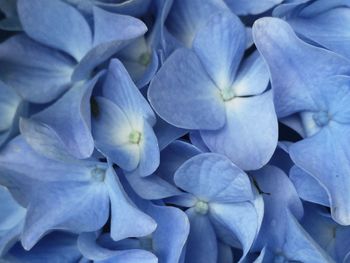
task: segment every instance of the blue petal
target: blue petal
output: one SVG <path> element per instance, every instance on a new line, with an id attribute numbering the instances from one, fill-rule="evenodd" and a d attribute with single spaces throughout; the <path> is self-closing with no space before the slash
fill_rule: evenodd
<path id="1" fill-rule="evenodd" d="M 97 237 L 95 233 L 84 233 L 79 236 L 78 241 L 78 245 L 79 249 L 84 256 L 85 257 L 96 262 L 104 263 L 113 262 L 134 263 L 138 262 L 153 263 L 158 263 L 157 258 L 151 253 L 147 251 L 139 249 L 134 249 L 112 250 L 103 247 L 96 242 Z"/>
<path id="2" fill-rule="evenodd" d="M 28 250 L 32 248 L 37 243 L 39 239 L 49 231 L 54 229 L 58 229 L 79 232 L 95 231 L 103 227 L 108 218 L 109 212 L 109 199 L 107 190 L 104 184 L 100 182 L 67 182 L 54 182 L 41 184 L 36 187 L 36 194 L 32 196 L 28 209 L 23 233 L 21 239 L 23 247 Z"/>
<path id="3" fill-rule="evenodd" d="M 191 144 L 180 140 L 176 140 L 167 146 L 161 153 L 161 158 L 160 165 L 156 172 L 156 174 L 163 178 L 172 184 L 174 184 L 173 178 L 176 171 L 183 163 L 192 157 L 202 152 L 198 148 Z"/>
<path id="4" fill-rule="evenodd" d="M 233 255 L 231 247 L 221 242 L 219 242 L 218 245 L 218 262 L 223 263 L 232 263 L 232 261 Z"/>
<path id="5" fill-rule="evenodd" d="M 169 29 L 171 33 L 187 47 L 191 47 L 193 39 L 196 33 L 201 26 L 203 26 L 210 17 L 212 15 L 218 12 L 229 11 L 229 10 L 223 1 L 211 0 L 204 2 L 200 0 L 185 0 L 181 1 L 174 1 L 173 5 L 168 16 L 166 25 Z"/>
<path id="6" fill-rule="evenodd" d="M 349 8 L 337 8 L 335 9 L 329 10 L 316 16 L 304 18 L 305 17 L 297 17 L 290 19 L 288 19 L 288 23 L 300 34 L 312 40 L 329 49 L 347 57 L 350 58 L 350 34 L 349 30 L 342 25 L 350 23 L 350 12 Z"/>
<path id="7" fill-rule="evenodd" d="M 186 211 L 186 213 L 190 222 L 190 232 L 188 238 L 186 247 L 185 262 L 198 263 L 204 263 L 202 262 L 211 263 L 216 263 L 217 261 L 218 245 L 215 233 L 212 225 L 208 217 L 204 215 L 200 215 L 192 208 Z"/>
<path id="8" fill-rule="evenodd" d="M 98 109 L 97 115 L 92 120 L 92 132 L 95 140 L 96 148 L 98 149 L 108 157 L 115 163 L 125 170 L 130 171 L 136 169 L 139 163 L 140 159 L 139 146 L 136 144 L 129 143 L 129 135 L 133 130 L 124 112 L 116 105 L 109 100 L 101 97 L 95 98 Z"/>
<path id="9" fill-rule="evenodd" d="M 152 173 L 158 168 L 160 161 L 160 156 L 158 142 L 156 137 L 152 129 L 152 128 L 146 120 L 143 124 L 143 131 L 141 137 L 140 146 L 140 160 L 139 165 L 137 168 L 138 173 L 142 176 L 146 176 L 151 174 Z"/>
<path id="10" fill-rule="evenodd" d="M 253 0 L 249 1 L 241 0 L 225 0 L 226 3 L 235 14 L 240 15 L 254 15 L 262 13 L 284 1 L 282 0 Z"/>
<path id="11" fill-rule="evenodd" d="M 329 196 L 332 214 L 332 218 L 340 224 L 346 225 L 350 224 L 350 201 L 348 193 L 348 188 L 350 184 L 350 179 L 348 175 L 350 171 L 349 161 L 350 153 L 346 147 L 349 137 L 350 127 L 333 122 L 313 136 L 298 142 L 290 147 L 290 155 L 295 164 L 317 179 L 322 186 L 326 189 Z M 321 160 L 328 160 L 325 162 Z"/>
<path id="12" fill-rule="evenodd" d="M 152 233 L 156 229 L 157 225 L 155 221 L 150 217 L 139 210 L 131 202 L 127 196 L 118 178 L 112 169 L 114 168 L 109 168 L 107 171 L 106 178 L 105 182 L 108 190 L 111 202 L 111 208 L 112 212 L 111 221 L 111 237 L 116 241 L 121 240 L 125 238 L 132 237 L 140 237 L 148 235 Z"/>
<path id="13" fill-rule="evenodd" d="M 219 13 L 211 16 L 207 23 L 198 30 L 193 42 L 193 48 L 200 59 L 211 78 L 220 89 L 227 89 L 232 85 L 238 67 L 244 52 L 246 44 L 246 32 L 241 20 L 230 12 L 225 13 Z"/>
<path id="14" fill-rule="evenodd" d="M 131 40 L 144 34 L 147 30 L 146 26 L 138 19 L 127 16 L 109 13 L 99 8 L 94 8 L 95 27 L 94 46 L 83 58 L 75 69 L 72 78 L 75 81 L 85 79 L 90 77 L 96 67 L 126 46 Z"/>
<path id="15" fill-rule="evenodd" d="M 190 141 L 190 142 L 202 152 L 207 152 L 211 151 L 209 149 L 203 140 L 199 131 L 194 131 L 189 133 Z"/>
<path id="16" fill-rule="evenodd" d="M 160 177 L 156 174 L 150 175 L 146 177 L 141 177 L 139 173 L 134 171 L 130 173 L 126 174 L 126 178 L 132 188 L 141 198 L 149 200 L 156 200 L 165 198 L 181 194 L 183 192 L 180 191 L 174 186 L 165 180 Z"/>
<path id="17" fill-rule="evenodd" d="M 74 62 L 70 59 L 59 52 L 46 47 L 37 43 L 23 35 L 17 35 L 8 39 L 0 44 L 0 64 L 2 69 L 0 73 L 2 80 L 12 87 L 26 100 L 36 103 L 45 103 L 51 101 L 56 98 L 69 88 L 71 76 L 74 66 Z M 45 79 L 45 85 L 41 82 Z"/>
<path id="18" fill-rule="evenodd" d="M 88 82 L 75 84 L 69 91 L 53 104 L 44 110 L 31 117 L 30 121 L 21 122 L 21 132 L 31 146 L 37 151 L 45 155 L 49 151 L 51 151 L 53 145 L 58 145 L 63 144 L 61 148 L 64 148 L 73 156 L 81 159 L 90 157 L 94 149 L 94 144 L 90 129 L 91 125 L 90 108 L 90 99 L 91 93 L 99 76 Z"/>
<path id="19" fill-rule="evenodd" d="M 77 236 L 72 234 L 56 232 L 49 235 L 42 240 L 39 244 L 29 251 L 25 251 L 22 246 L 18 243 L 14 246 L 4 258 L 10 262 L 20 262 L 24 263 L 43 262 L 77 262 L 81 258 L 81 254 L 76 244 Z"/>
<path id="20" fill-rule="evenodd" d="M 266 89 L 268 85 L 270 76 L 266 63 L 264 62 L 262 58 L 257 51 L 245 59 L 240 67 L 236 77 L 234 81 L 233 86 L 234 93 L 238 96 L 246 96 L 257 95 L 263 93 Z"/>
<path id="21" fill-rule="evenodd" d="M 152 81 L 148 90 L 148 98 L 152 106 L 161 118 L 173 125 L 180 128 L 191 129 L 217 129 L 223 126 L 225 121 L 224 108 L 224 104 L 221 98 L 219 90 L 214 84 L 206 73 L 197 56 L 191 51 L 184 49 L 179 49 L 170 56 L 156 75 Z"/>
<path id="22" fill-rule="evenodd" d="M 167 147 L 170 144 L 177 139 L 183 136 L 188 132 L 187 130 L 175 127 L 169 124 L 163 120 L 159 118 L 158 118 L 155 126 L 154 127 L 154 131 L 157 137 L 159 147 L 160 151 Z"/>
<path id="23" fill-rule="evenodd" d="M 293 260 L 304 262 L 334 262 L 326 253 L 308 234 L 300 225 L 295 217 L 289 212 L 285 223 L 286 229 L 285 238 L 284 236 L 285 242 L 283 246 L 283 251 L 286 257 Z"/>
<path id="24" fill-rule="evenodd" d="M 21 101 L 21 99 L 12 88 L 8 87 L 7 85 L 0 81 L 0 113 L 1 117 L 0 128 L 0 133 L 11 128 L 13 122 L 17 111 L 17 109 Z"/>
<path id="25" fill-rule="evenodd" d="M 249 202 L 242 202 L 238 203 L 223 204 L 219 203 L 209 203 L 210 214 L 210 218 L 223 227 L 233 235 L 237 237 L 243 248 L 243 252 L 242 259 L 246 256 L 256 237 L 260 226 L 259 217 L 255 208 L 253 204 Z M 244 223 L 249 221 L 249 224 Z"/>
<path id="26" fill-rule="evenodd" d="M 99 1 L 95 3 L 95 5 L 114 13 L 118 13 L 137 17 L 141 16 L 148 10 L 149 6 L 150 6 L 151 0 L 135 0 L 119 2 L 113 2 L 109 3 L 108 1 L 100 0 Z M 84 1 L 86 0 L 81 0 Z"/>
<path id="27" fill-rule="evenodd" d="M 25 0 L 18 0 L 18 4 L 17 6 L 20 19 L 25 32 L 32 38 L 46 45 L 60 50 L 66 52 L 78 61 L 86 54 L 91 47 L 92 43 L 92 34 L 89 25 L 82 15 L 73 7 L 59 0 L 52 0 L 48 2 L 44 0 L 33 0 L 29 1 Z"/>
<path id="28" fill-rule="evenodd" d="M 103 95 L 107 98 L 111 100 L 122 109 L 129 118 L 130 122 L 132 123 L 135 121 L 131 118 L 137 118 L 137 116 L 131 116 L 134 115 L 142 115 L 152 126 L 156 123 L 156 118 L 153 112 L 146 99 L 142 95 L 138 89 L 133 82 L 125 68 L 121 62 L 117 59 L 113 59 L 110 63 L 107 78 L 103 86 Z"/>
<path id="29" fill-rule="evenodd" d="M 174 263 L 178 263 L 183 249 L 185 245 L 189 231 L 190 227 L 188 219 L 185 213 L 177 208 L 171 207 L 150 205 L 147 211 L 156 221 L 158 226 L 156 230 L 152 236 L 154 249 L 157 256 L 160 262 Z"/>
<path id="30" fill-rule="evenodd" d="M 105 43 L 115 41 L 127 40 L 132 39 L 144 34 L 148 30 L 144 23 L 140 20 L 136 18 L 129 16 L 112 13 L 104 10 L 100 8 L 95 7 L 93 8 L 94 24 L 94 30 L 93 45 L 96 46 Z"/>
<path id="31" fill-rule="evenodd" d="M 279 117 L 285 117 L 298 111 L 307 110 L 317 110 L 318 106 L 316 100 L 311 96 L 312 92 L 317 92 L 318 88 L 325 80 L 328 76 L 345 74 L 350 72 L 350 64 L 347 60 L 332 52 L 309 45 L 297 38 L 290 26 L 285 22 L 276 18 L 263 18 L 254 23 L 253 30 L 253 34 L 256 46 L 264 58 L 268 65 L 271 73 L 272 85 L 274 92 L 276 112 Z"/>
<path id="32" fill-rule="evenodd" d="M 226 203 L 247 201 L 253 199 L 253 193 L 248 176 L 228 159 L 225 156 L 213 153 L 204 153 L 193 157 L 184 163 L 176 172 L 174 178 L 176 185 L 188 192 L 193 194 L 202 201 L 222 202 Z M 216 176 L 220 173 L 220 177 Z"/>
<path id="33" fill-rule="evenodd" d="M 285 238 L 284 234 L 287 230 L 284 221 L 287 216 L 285 211 L 289 211 L 298 218 L 301 218 L 303 214 L 303 206 L 293 185 L 285 173 L 277 167 L 271 166 L 265 166 L 263 169 L 252 172 L 255 180 L 259 188 L 263 193 L 265 211 L 262 226 L 259 232 L 258 238 L 254 246 L 254 250 L 263 248 L 267 244 L 274 248 L 278 248 L 283 243 Z"/>
<path id="34" fill-rule="evenodd" d="M 252 170 L 260 168 L 269 161 L 277 145 L 278 131 L 278 126 L 273 103 L 271 90 L 261 95 L 245 98 L 234 98 L 233 100 L 226 102 L 226 124 L 223 128 L 216 131 L 201 131 L 202 139 L 211 151 L 225 155 L 230 159 L 238 166 L 244 170 Z"/>
<path id="35" fill-rule="evenodd" d="M 326 206 L 330 206 L 329 202 L 329 198 L 327 192 L 320 184 L 316 179 L 298 167 L 297 166 L 293 166 L 290 171 L 289 176 L 295 187 L 300 197 L 301 198 L 309 202 L 320 204 Z"/>

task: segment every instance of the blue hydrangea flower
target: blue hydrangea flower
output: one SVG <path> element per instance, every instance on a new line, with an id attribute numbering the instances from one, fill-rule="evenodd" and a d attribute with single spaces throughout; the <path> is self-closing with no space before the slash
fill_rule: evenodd
<path id="1" fill-rule="evenodd" d="M 329 257 L 306 232 L 302 227 L 298 221 L 303 215 L 303 206 L 293 185 L 283 171 L 276 167 L 272 166 L 267 166 L 260 170 L 253 172 L 254 179 L 263 195 L 265 212 L 261 228 L 259 232 L 259 236 L 254 244 L 253 251 L 263 250 L 256 262 L 333 262 Z"/>
<path id="2" fill-rule="evenodd" d="M 89 79 L 95 68 L 118 51 L 125 45 L 125 41 L 133 39 L 142 35 L 146 32 L 147 28 L 140 20 L 132 17 L 110 13 L 96 7 L 93 9 L 94 19 L 92 28 L 80 12 L 73 7 L 59 0 L 53 0 L 48 2 L 44 0 L 19 0 L 17 6 L 19 17 L 26 35 L 22 34 L 13 36 L 0 45 L 1 78 L 18 92 L 25 99 L 37 103 L 45 103 L 55 99 L 70 87 L 72 83 L 82 80 Z M 45 85 L 41 82 L 45 78 Z"/>
<path id="3" fill-rule="evenodd" d="M 285 3 L 275 8 L 272 15 L 286 19 L 296 32 L 309 41 L 311 41 L 347 57 L 350 58 L 350 30 L 344 25 L 350 23 L 350 2 L 346 0 L 338 0 L 334 1 L 322 0 L 316 1 L 295 1 L 295 3 Z"/>
<path id="4" fill-rule="evenodd" d="M 193 157 L 181 165 L 176 172 L 174 178 L 175 184 L 187 193 L 170 200 L 180 206 L 188 207 L 186 213 L 189 218 L 190 224 L 190 232 L 187 242 L 185 260 L 187 262 L 217 262 L 218 252 L 218 247 L 217 238 L 223 238 L 232 245 L 239 246 L 238 243 L 243 249 L 243 258 L 248 252 L 258 232 L 262 217 L 262 205 L 261 200 L 254 195 L 248 176 L 228 159 L 225 156 L 213 153 L 203 153 Z M 246 225 L 244 222 L 250 222 Z"/>
<path id="5" fill-rule="evenodd" d="M 110 213 L 109 206 L 111 206 L 111 235 L 114 240 L 119 240 L 129 237 L 135 237 L 147 235 L 154 231 L 156 224 L 153 219 L 135 207 L 127 196 L 112 167 L 93 159 L 81 160 L 73 159 L 68 156 L 57 155 L 56 158 L 48 158 L 35 152 L 25 141 L 21 135 L 12 140 L 3 150 L 0 159 L 1 180 L 13 192 L 18 202 L 28 209 L 21 239 L 23 247 L 30 250 L 44 234 L 55 229 L 66 230 L 76 233 L 99 230 L 106 223 Z"/>
<path id="6" fill-rule="evenodd" d="M 0 207 L 1 211 L 0 216 L 0 257 L 7 253 L 8 249 L 10 249 L 13 244 L 17 242 L 23 228 L 26 213 L 26 209 L 19 205 L 13 198 L 8 190 L 4 187 L 0 185 Z"/>
<path id="7" fill-rule="evenodd" d="M 257 169 L 266 164 L 272 155 L 277 144 L 277 122 L 273 104 L 271 91 L 266 91 L 269 79 L 268 71 L 258 54 L 254 53 L 239 66 L 244 52 L 246 43 L 245 30 L 239 18 L 228 12 L 212 15 L 206 25 L 200 28 L 193 42 L 193 50 L 179 49 L 171 55 L 152 81 L 148 91 L 148 97 L 151 104 L 160 117 L 175 126 L 187 129 L 199 130 L 203 140 L 210 150 L 227 156 L 242 169 L 247 170 Z"/>
<path id="8" fill-rule="evenodd" d="M 96 111 L 93 120 L 92 129 L 96 147 L 112 161 L 118 165 L 124 170 L 129 172 L 133 171 L 143 176 L 149 175 L 155 171 L 159 164 L 159 149 L 156 137 L 152 128 L 156 121 L 154 113 L 135 85 L 121 62 L 117 60 L 112 60 L 110 64 L 105 82 L 102 89 L 102 93 L 103 97 L 96 97 Z"/>
<path id="9" fill-rule="evenodd" d="M 349 139 L 350 129 L 349 116 L 350 78 L 344 75 L 350 74 L 350 64 L 348 60 L 330 51 L 309 45 L 297 38 L 291 27 L 285 21 L 275 18 L 264 18 L 257 21 L 253 28 L 255 43 L 269 66 L 271 74 L 276 111 L 279 118 L 290 118 L 289 125 L 303 131 L 304 139 L 290 146 L 289 151 L 291 157 L 295 164 L 311 175 L 325 187 L 330 197 L 330 204 L 333 218 L 339 223 L 346 225 L 350 224 L 350 198 L 348 191 L 350 184 L 348 157 L 350 153 L 346 146 Z"/>

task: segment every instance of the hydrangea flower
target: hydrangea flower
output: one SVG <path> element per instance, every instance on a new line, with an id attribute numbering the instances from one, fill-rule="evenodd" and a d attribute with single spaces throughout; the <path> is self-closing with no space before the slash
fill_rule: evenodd
<path id="1" fill-rule="evenodd" d="M 258 54 L 254 54 L 245 61 L 239 69 L 239 64 L 245 49 L 245 29 L 237 17 L 230 13 L 220 13 L 212 16 L 206 25 L 200 28 L 193 42 L 193 50 L 179 49 L 171 55 L 152 81 L 148 91 L 148 97 L 152 106 L 160 117 L 175 126 L 187 129 L 199 130 L 203 140 L 210 150 L 226 155 L 236 164 L 243 169 L 247 170 L 258 169 L 269 161 L 277 144 L 277 122 L 273 104 L 271 91 L 264 92 L 268 84 L 268 72 Z"/>
<path id="2" fill-rule="evenodd" d="M 224 156 L 213 153 L 204 153 L 193 157 L 181 165 L 177 170 L 174 176 L 174 181 L 176 185 L 187 193 L 172 199 L 173 202 L 181 206 L 188 207 L 186 211 L 190 222 L 190 231 L 186 248 L 186 262 L 217 262 L 218 253 L 217 234 L 230 232 L 240 244 L 243 249 L 243 257 L 247 254 L 258 232 L 262 215 L 262 203 L 255 196 L 247 175 Z M 250 222 L 246 225 L 242 223 L 246 221 Z"/>
<path id="3" fill-rule="evenodd" d="M 16 192 L 17 199 L 27 210 L 26 218 L 21 239 L 22 244 L 25 249 L 31 249 L 47 231 L 58 230 L 67 230 L 75 233 L 100 230 L 106 222 L 109 216 L 111 207 L 111 235 L 114 240 L 119 240 L 127 237 L 142 236 L 152 233 L 156 227 L 154 220 L 139 210 L 131 203 L 111 166 L 93 159 L 84 160 L 72 159 L 67 156 L 58 155 L 54 158 L 49 158 L 34 152 L 20 135 L 10 142 L 2 152 L 0 163 L 1 178 L 5 185 Z M 124 213 L 118 213 L 119 209 Z M 128 217 L 133 218 L 131 222 Z"/>
<path id="4" fill-rule="evenodd" d="M 350 224 L 350 201 L 348 191 L 350 184 L 348 173 L 350 170 L 347 160 L 350 153 L 346 147 L 350 130 L 349 121 L 349 77 L 340 75 L 350 74 L 350 65 L 349 61 L 338 55 L 327 50 L 312 46 L 300 40 L 286 22 L 276 18 L 264 18 L 257 21 L 254 26 L 253 31 L 256 45 L 268 64 L 271 72 L 272 84 L 276 111 L 279 118 L 293 117 L 287 122 L 293 127 L 302 131 L 305 138 L 289 147 L 289 153 L 295 164 L 310 174 L 325 187 L 330 197 L 330 204 L 333 218 L 339 223 L 345 225 Z M 280 75 L 281 70 L 285 73 Z"/>

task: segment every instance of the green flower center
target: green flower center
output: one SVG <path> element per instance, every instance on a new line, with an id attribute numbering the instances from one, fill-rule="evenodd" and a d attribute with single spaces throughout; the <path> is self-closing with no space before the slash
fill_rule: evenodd
<path id="1" fill-rule="evenodd" d="M 207 213 L 209 209 L 208 203 L 200 200 L 196 203 L 194 208 L 196 212 L 203 215 L 207 214 Z"/>
<path id="2" fill-rule="evenodd" d="M 133 144 L 139 144 L 139 143 L 141 139 L 141 133 L 137 131 L 133 130 L 135 131 L 132 131 L 129 135 L 129 142 Z"/>
<path id="3" fill-rule="evenodd" d="M 147 52 L 143 53 L 139 56 L 139 57 L 138 61 L 141 65 L 146 66 L 150 63 L 151 57 L 151 55 Z"/>
<path id="4" fill-rule="evenodd" d="M 235 94 L 233 90 L 229 88 L 228 88 L 221 90 L 221 92 L 220 93 L 223 100 L 223 101 L 227 102 L 225 101 L 229 101 L 232 100 L 235 96 Z"/>

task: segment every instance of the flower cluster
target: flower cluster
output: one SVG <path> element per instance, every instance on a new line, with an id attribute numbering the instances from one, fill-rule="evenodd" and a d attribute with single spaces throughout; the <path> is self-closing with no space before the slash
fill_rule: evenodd
<path id="1" fill-rule="evenodd" d="M 350 0 L 17 0 L 0 0 L 0 262 L 48 262 L 195 263 L 350 262 L 350 114 Z"/>

